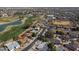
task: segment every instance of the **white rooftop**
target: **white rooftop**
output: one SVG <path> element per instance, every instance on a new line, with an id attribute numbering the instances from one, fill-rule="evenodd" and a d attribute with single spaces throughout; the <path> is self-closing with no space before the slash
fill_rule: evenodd
<path id="1" fill-rule="evenodd" d="M 45 42 L 43 43 L 38 45 L 37 48 L 41 51 L 47 51 L 48 49 L 47 43 Z"/>
<path id="2" fill-rule="evenodd" d="M 7 48 L 11 51 L 12 51 L 20 47 L 19 43 L 15 41 L 11 42 L 10 42 L 4 45 L 8 47 Z"/>

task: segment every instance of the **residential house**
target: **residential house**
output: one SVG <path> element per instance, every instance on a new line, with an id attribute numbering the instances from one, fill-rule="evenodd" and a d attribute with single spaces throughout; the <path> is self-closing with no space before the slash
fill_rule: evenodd
<path id="1" fill-rule="evenodd" d="M 18 42 L 14 41 L 10 42 L 5 44 L 5 46 L 9 49 L 7 50 L 13 51 L 19 48 L 20 48 L 20 46 Z"/>
<path id="2" fill-rule="evenodd" d="M 47 43 L 45 42 L 44 42 L 40 44 L 36 47 L 37 50 L 42 51 L 47 51 L 48 49 Z"/>

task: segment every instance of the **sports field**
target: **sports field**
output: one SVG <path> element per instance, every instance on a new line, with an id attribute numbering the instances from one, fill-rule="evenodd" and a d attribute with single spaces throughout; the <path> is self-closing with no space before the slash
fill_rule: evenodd
<path id="1" fill-rule="evenodd" d="M 72 25 L 71 24 L 71 22 L 70 21 L 66 21 L 62 20 L 64 21 L 58 20 L 56 20 L 52 22 L 54 23 L 52 24 L 57 25 L 68 26 Z"/>

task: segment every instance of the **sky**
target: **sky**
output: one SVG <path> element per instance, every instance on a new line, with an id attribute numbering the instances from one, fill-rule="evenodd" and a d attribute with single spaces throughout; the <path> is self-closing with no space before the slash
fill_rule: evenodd
<path id="1" fill-rule="evenodd" d="M 23 6 L 28 7 L 79 7 L 78 3 L 79 5 L 79 0 L 0 0 L 0 7 L 17 7 L 15 6 L 20 7 L 25 7 Z"/>

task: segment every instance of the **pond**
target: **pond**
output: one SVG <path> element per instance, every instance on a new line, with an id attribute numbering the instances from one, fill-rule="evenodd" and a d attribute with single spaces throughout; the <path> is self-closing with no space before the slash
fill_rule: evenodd
<path id="1" fill-rule="evenodd" d="M 0 24 L 0 32 L 4 30 L 5 30 L 6 27 L 12 25 L 18 25 L 22 23 L 22 21 L 18 19 L 18 20 L 5 24 Z"/>

